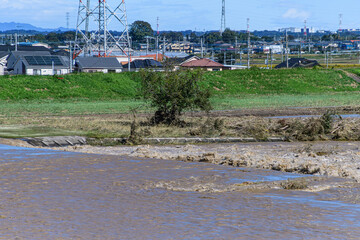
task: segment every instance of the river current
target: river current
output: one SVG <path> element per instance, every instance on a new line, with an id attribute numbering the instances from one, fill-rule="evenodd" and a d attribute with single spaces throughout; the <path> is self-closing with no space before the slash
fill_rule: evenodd
<path id="1" fill-rule="evenodd" d="M 343 187 L 341 179 L 329 178 L 327 181 L 334 186 L 323 191 L 309 191 L 289 190 L 273 187 L 272 183 L 283 180 L 307 177 L 302 175 L 263 170 L 213 165 L 208 163 L 193 163 L 164 160 L 83 154 L 47 150 L 13 147 L 0 145 L 0 239 L 360 239 L 360 188 L 356 184 L 349 187 Z M 259 188 L 238 188 L 245 185 L 254 186 L 259 183 L 271 186 Z"/>

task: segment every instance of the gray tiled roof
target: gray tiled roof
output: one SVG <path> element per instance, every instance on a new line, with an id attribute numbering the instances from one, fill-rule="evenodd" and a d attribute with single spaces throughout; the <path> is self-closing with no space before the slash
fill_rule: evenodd
<path id="1" fill-rule="evenodd" d="M 51 55 L 49 51 L 14 51 L 10 53 L 16 57 L 23 56 L 49 56 Z"/>
<path id="2" fill-rule="evenodd" d="M 130 63 L 131 70 L 132 69 L 149 68 L 161 68 L 164 66 L 161 63 L 155 60 L 151 59 L 145 59 L 143 60 L 135 60 Z M 124 67 L 125 69 L 128 68 L 128 64 L 125 64 Z"/>
<path id="3" fill-rule="evenodd" d="M 94 57 L 80 57 L 82 58 L 78 58 L 77 65 L 79 68 L 84 69 L 122 69 L 123 67 L 119 61 L 115 58 L 109 57 L 110 58 Z"/>
<path id="4" fill-rule="evenodd" d="M 18 47 L 18 51 L 50 51 L 49 49 L 41 46 L 23 46 L 19 45 Z M 0 51 L 7 51 L 7 52 L 11 51 L 15 51 L 15 46 L 11 45 L 0 45 Z"/>

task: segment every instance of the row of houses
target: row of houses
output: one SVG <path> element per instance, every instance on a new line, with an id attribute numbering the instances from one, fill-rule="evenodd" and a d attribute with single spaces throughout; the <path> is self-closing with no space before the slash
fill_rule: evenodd
<path id="1" fill-rule="evenodd" d="M 163 70 L 163 62 L 170 66 L 173 66 L 174 70 L 181 68 L 190 68 L 188 69 L 201 68 L 210 71 L 222 71 L 230 68 L 209 59 L 202 59 L 194 55 L 180 58 L 167 58 L 162 54 L 143 56 L 132 57 L 130 63 L 127 57 L 109 57 L 105 58 L 99 57 L 79 57 L 73 63 L 68 54 L 58 54 L 58 52 L 52 52 L 48 49 L 44 47 L 24 47 L 20 48 L 16 51 L 10 47 L 7 50 L 5 46 L 0 46 L 0 75 L 17 75 L 21 74 L 26 75 L 62 75 L 70 73 L 71 71 L 92 73 L 96 72 L 109 73 L 118 73 L 126 71 L 138 71 L 141 69 L 153 69 L 159 71 Z M 161 62 L 154 59 L 163 60 Z"/>

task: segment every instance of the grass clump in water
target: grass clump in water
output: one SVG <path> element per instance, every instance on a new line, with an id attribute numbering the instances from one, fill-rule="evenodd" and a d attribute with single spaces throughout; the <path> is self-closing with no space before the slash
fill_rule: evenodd
<path id="1" fill-rule="evenodd" d="M 299 178 L 301 179 L 290 180 L 284 181 L 286 182 L 281 183 L 281 187 L 286 190 L 301 190 L 306 189 L 308 188 L 308 184 L 305 178 Z"/>

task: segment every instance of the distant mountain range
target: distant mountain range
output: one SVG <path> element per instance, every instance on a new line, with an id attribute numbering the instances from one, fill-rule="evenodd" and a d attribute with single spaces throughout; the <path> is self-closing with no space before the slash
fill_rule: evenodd
<path id="1" fill-rule="evenodd" d="M 69 29 L 60 27 L 60 28 L 53 29 L 43 28 L 37 27 L 30 24 L 22 23 L 9 22 L 1 23 L 0 21 L 0 32 L 15 31 L 28 31 L 45 32 L 62 31 L 60 32 L 75 30 L 73 29 Z"/>

